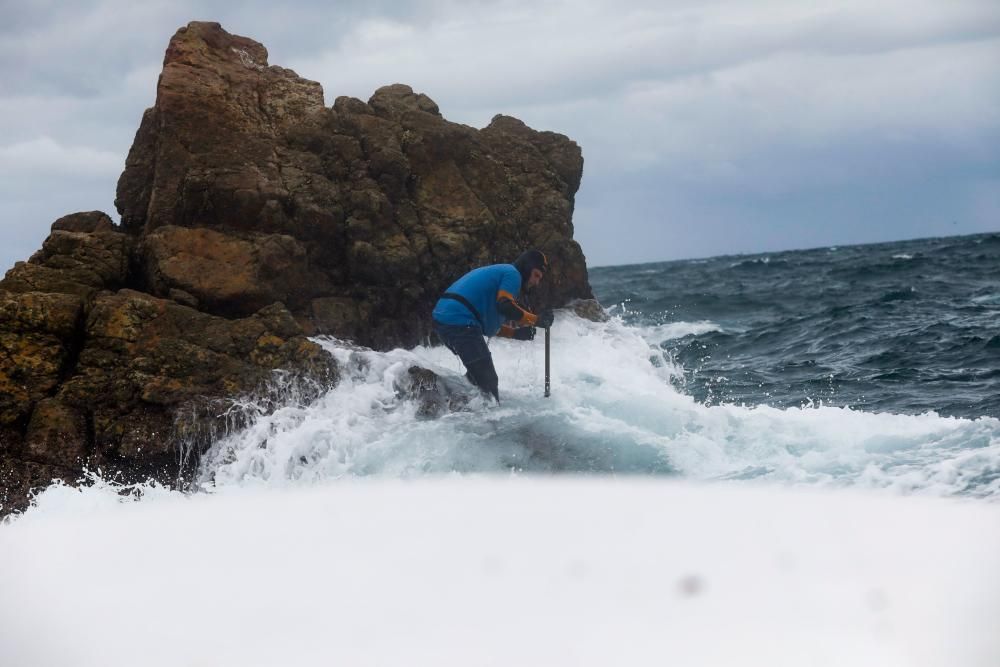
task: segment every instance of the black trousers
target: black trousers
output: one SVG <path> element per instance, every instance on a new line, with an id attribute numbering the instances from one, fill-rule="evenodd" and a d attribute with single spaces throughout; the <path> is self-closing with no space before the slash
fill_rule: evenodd
<path id="1" fill-rule="evenodd" d="M 482 391 L 494 397 L 499 404 L 498 385 L 498 377 L 493 362 L 491 354 L 485 342 L 482 329 L 477 326 L 460 326 L 448 325 L 435 322 L 435 331 L 447 347 L 461 359 L 467 370 L 466 377 L 477 387 Z"/>

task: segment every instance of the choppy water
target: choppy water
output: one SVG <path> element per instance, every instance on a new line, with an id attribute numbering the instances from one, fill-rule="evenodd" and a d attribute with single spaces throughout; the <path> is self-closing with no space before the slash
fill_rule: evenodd
<path id="1" fill-rule="evenodd" d="M 997 393 L 1000 309 L 1000 234 L 594 269 L 591 275 L 596 294 L 614 317 L 607 323 L 592 323 L 562 311 L 552 332 L 553 396 L 543 399 L 543 345 L 496 340 L 491 345 L 501 379 L 502 407 L 478 403 L 439 419 L 420 419 L 417 404 L 398 392 L 410 365 L 423 365 L 459 383 L 462 366 L 447 350 L 434 346 L 379 354 L 330 339 L 322 342 L 346 370 L 344 381 L 315 405 L 288 407 L 219 443 L 205 460 L 201 481 L 208 486 L 255 483 L 280 484 L 363 475 L 579 473 L 664 475 L 699 480 L 744 480 L 841 487 L 852 486 L 946 495 L 1000 498 L 1000 398 Z"/>
<path id="2" fill-rule="evenodd" d="M 418 654 L 468 662 L 454 631 L 509 649 L 510 663 L 567 661 L 566 647 L 590 627 L 599 641 L 582 653 L 633 664 L 661 654 L 699 664 L 719 629 L 756 612 L 762 638 L 790 628 L 805 644 L 738 646 L 731 663 L 755 652 L 764 664 L 797 664 L 815 653 L 815 636 L 833 636 L 829 661 L 846 664 L 903 664 L 928 655 L 927 664 L 987 665 L 996 653 L 996 502 L 1000 497 L 1000 422 L 997 418 L 995 325 L 1000 304 L 995 278 L 1000 235 L 595 270 L 592 283 L 613 317 L 597 324 L 561 310 L 552 329 L 552 396 L 543 398 L 543 342 L 492 341 L 503 403 L 498 407 L 475 398 L 460 410 L 429 419 L 405 390 L 412 364 L 431 368 L 460 391 L 468 389 L 460 362 L 442 346 L 376 353 L 335 339 L 318 340 L 339 362 L 344 379 L 316 401 L 288 388 L 282 407 L 244 397 L 232 402 L 252 424 L 219 440 L 203 458 L 192 495 L 149 483 L 124 486 L 93 473 L 83 488 L 54 483 L 25 514 L 0 521 L 0 664 L 64 665 L 173 664 L 313 664 L 332 655 L 363 662 Z M 972 502 L 869 498 L 859 494 L 760 492 L 747 485 L 848 489 L 967 498 Z M 563 619 L 555 633 L 529 615 L 521 629 L 506 622 L 542 589 L 559 604 L 534 616 Z M 616 476 L 614 483 L 551 483 L 542 476 Z M 650 649 L 650 622 L 682 633 Z M 697 480 L 702 485 L 620 483 L 624 478 Z M 433 480 L 426 484 L 361 484 L 359 478 Z M 512 484 L 480 483 L 479 477 L 532 477 Z M 164 626 L 186 639 L 162 644 Z M 384 637 L 412 636 L 422 642 L 388 643 Z M 633 617 L 617 612 L 624 594 Z M 413 634 L 417 616 L 429 620 Z"/>
<path id="3" fill-rule="evenodd" d="M 501 407 L 474 400 L 462 409 L 435 419 L 422 418 L 417 403 L 403 392 L 411 365 L 429 367 L 455 385 L 464 386 L 462 363 L 442 346 L 376 353 L 335 339 L 317 339 L 340 362 L 344 380 L 316 402 L 294 401 L 268 415 L 246 400 L 239 407 L 255 417 L 250 427 L 221 439 L 204 458 L 197 481 L 202 489 L 328 483 L 359 476 L 520 475 L 560 473 L 658 476 L 702 481 L 885 489 L 893 492 L 1000 499 L 1000 425 L 997 392 L 1000 308 L 1000 234 L 986 236 L 593 269 L 594 290 L 613 317 L 599 324 L 560 310 L 552 331 L 552 397 L 543 398 L 544 348 L 540 337 L 531 343 L 495 339 L 490 345 L 500 375 Z"/>
<path id="4" fill-rule="evenodd" d="M 1000 416 L 1000 235 L 992 234 L 837 248 L 830 248 L 591 270 L 591 277 L 598 297 L 633 326 L 662 329 L 661 350 L 685 369 L 682 390 L 704 403 L 730 402 L 781 407 L 815 404 L 846 406 L 865 411 L 918 414 L 929 411 L 960 417 Z"/>

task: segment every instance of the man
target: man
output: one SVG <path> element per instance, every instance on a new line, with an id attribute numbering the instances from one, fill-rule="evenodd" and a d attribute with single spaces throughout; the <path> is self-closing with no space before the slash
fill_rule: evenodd
<path id="1" fill-rule="evenodd" d="M 498 379 L 491 355 L 483 336 L 491 337 L 497 335 L 520 340 L 533 340 L 536 327 L 549 328 L 554 320 L 551 309 L 536 315 L 518 305 L 516 295 L 540 283 L 548 269 L 548 260 L 539 250 L 528 250 L 518 257 L 513 264 L 497 264 L 474 269 L 452 284 L 437 302 L 432 314 L 436 331 L 447 347 L 461 359 L 467 370 L 466 377 L 482 391 L 493 396 L 499 404 Z"/>

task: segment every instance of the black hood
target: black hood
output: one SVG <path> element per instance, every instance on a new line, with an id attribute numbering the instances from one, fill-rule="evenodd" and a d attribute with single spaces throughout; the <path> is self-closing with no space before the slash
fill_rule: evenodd
<path id="1" fill-rule="evenodd" d="M 544 272 L 548 272 L 548 262 L 546 256 L 539 250 L 532 249 L 521 254 L 513 263 L 520 273 L 523 283 L 526 284 L 531 275 L 532 270 L 537 268 Z"/>

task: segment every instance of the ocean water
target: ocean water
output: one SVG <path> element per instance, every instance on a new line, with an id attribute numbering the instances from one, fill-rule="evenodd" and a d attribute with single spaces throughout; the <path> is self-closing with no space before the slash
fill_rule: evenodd
<path id="1" fill-rule="evenodd" d="M 495 339 L 490 344 L 500 378 L 501 406 L 474 397 L 467 405 L 436 418 L 422 417 L 419 404 L 407 391 L 410 366 L 430 367 L 450 386 L 473 395 L 459 360 L 441 345 L 378 352 L 332 338 L 317 339 L 342 365 L 343 381 L 317 400 L 306 402 L 292 392 L 277 411 L 248 397 L 234 398 L 231 410 L 247 415 L 251 426 L 225 435 L 202 457 L 193 488 L 283 487 L 353 478 L 411 478 L 459 475 L 523 476 L 555 474 L 641 476 L 724 483 L 867 489 L 996 500 L 1000 495 L 1000 359 L 1000 235 L 977 236 L 592 269 L 594 292 L 610 314 L 608 322 L 585 321 L 568 310 L 559 310 L 551 334 L 552 394 L 544 398 L 544 347 L 541 334 L 532 343 Z"/>
<path id="2" fill-rule="evenodd" d="M 288 389 L 282 404 L 235 396 L 230 409 L 248 418 L 249 426 L 226 434 L 202 457 L 191 489 L 183 492 L 151 483 L 123 485 L 92 471 L 81 488 L 53 483 L 24 514 L 0 522 L 0 664 L 7 665 L 374 665 L 836 664 L 892 666 L 997 665 L 1000 612 L 1000 421 L 997 417 L 995 334 L 1000 298 L 995 279 L 1000 235 L 594 269 L 591 282 L 611 317 L 596 323 L 559 310 L 551 334 L 552 393 L 545 398 L 543 342 L 491 341 L 503 401 L 499 407 L 476 397 L 454 411 L 428 419 L 407 390 L 411 365 L 432 368 L 454 391 L 470 394 L 459 360 L 440 345 L 379 353 L 331 338 L 316 339 L 340 362 L 344 379 L 316 401 Z"/>
<path id="3" fill-rule="evenodd" d="M 203 460 L 198 479 L 203 488 L 248 484 L 283 485 L 360 476 L 417 477 L 427 475 L 562 473 L 665 476 L 689 480 L 886 489 L 896 492 L 997 499 L 1000 495 L 1000 432 L 998 388 L 1000 340 L 1000 234 L 593 269 L 591 276 L 595 292 L 612 317 L 598 324 L 561 310 L 552 331 L 552 396 L 543 398 L 544 354 L 540 336 L 531 344 L 497 339 L 490 343 L 501 381 L 501 406 L 476 401 L 434 420 L 420 417 L 417 404 L 402 391 L 412 364 L 432 368 L 455 386 L 463 386 L 461 363 L 444 348 L 431 346 L 380 353 L 333 339 L 318 339 L 346 370 L 343 382 L 314 404 L 291 403 L 218 442 Z M 253 414 L 257 406 L 247 401 L 239 407 Z"/>
<path id="4" fill-rule="evenodd" d="M 663 338 L 658 345 L 667 359 L 685 369 L 680 388 L 701 402 L 783 407 L 822 404 L 866 411 L 916 415 L 929 412 L 972 419 L 1000 415 L 1000 235 L 992 234 L 869 245 L 593 269 L 591 276 L 598 298 L 625 322 L 653 334 L 658 326 Z"/>

